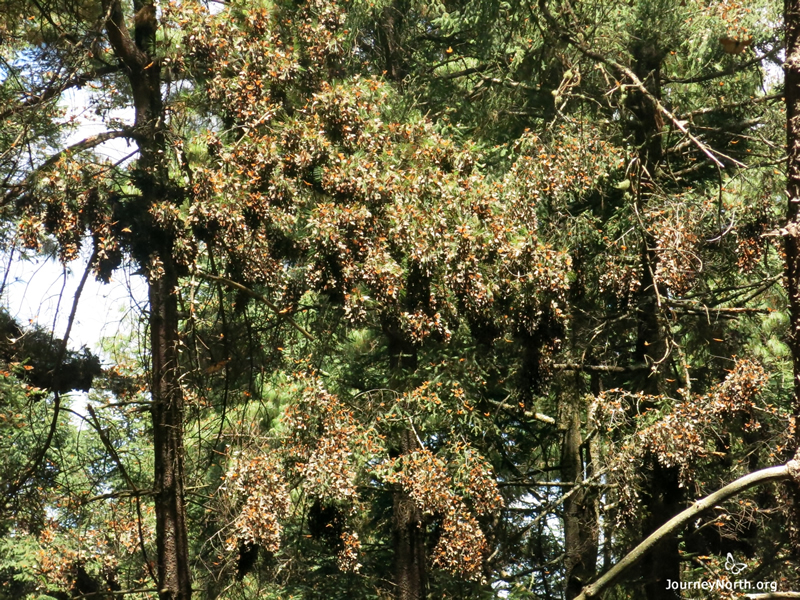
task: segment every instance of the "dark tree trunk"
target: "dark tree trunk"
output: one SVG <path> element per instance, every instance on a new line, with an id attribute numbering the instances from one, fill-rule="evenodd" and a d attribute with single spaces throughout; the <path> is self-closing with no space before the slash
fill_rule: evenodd
<path id="1" fill-rule="evenodd" d="M 392 524 L 394 559 L 395 595 L 396 600 L 421 600 L 426 597 L 427 579 L 427 569 L 425 545 L 425 531 L 421 512 L 414 501 L 403 489 L 398 487 L 393 492 L 393 515 Z M 394 389 L 401 390 L 407 386 L 407 377 L 417 369 L 417 350 L 405 337 L 395 323 L 384 323 L 383 329 L 388 342 L 390 381 Z M 397 442 L 397 450 L 401 456 L 421 449 L 415 432 L 409 427 L 400 432 Z"/>
<path id="2" fill-rule="evenodd" d="M 564 502 L 564 527 L 566 599 L 571 600 L 579 595 L 584 586 L 590 583 L 595 574 L 598 549 L 598 527 L 595 503 L 595 495 L 588 489 L 582 486 Z M 561 474 L 563 482 L 573 482 L 580 487 L 584 479 L 584 463 L 581 451 L 582 442 L 579 398 L 574 393 L 572 398 L 567 400 L 568 404 L 563 410 L 563 421 L 565 428 L 561 460 Z"/>
<path id="3" fill-rule="evenodd" d="M 412 498 L 404 490 L 398 489 L 394 491 L 393 504 L 393 528 L 396 594 L 397 600 L 420 600 L 425 598 L 427 581 L 426 568 L 425 535 L 421 512 Z M 405 430 L 401 435 L 401 452 L 405 454 L 419 448 L 412 430 Z"/>
<path id="4" fill-rule="evenodd" d="M 185 515 L 184 491 L 183 424 L 184 403 L 178 377 L 178 324 L 176 291 L 177 275 L 171 261 L 165 261 L 163 275 L 158 279 L 151 279 L 149 288 L 150 310 L 150 339 L 152 358 L 152 412 L 155 464 L 155 475 L 154 479 L 157 546 L 158 582 L 161 600 L 190 600 L 191 584 L 188 560 L 188 542 Z"/>
<path id="5" fill-rule="evenodd" d="M 787 119 L 787 193 L 788 199 L 786 232 L 785 236 L 786 282 L 790 306 L 790 318 L 789 341 L 793 362 L 794 390 L 793 413 L 796 419 L 800 417 L 800 0 L 785 0 L 784 13 L 786 42 L 785 81 L 785 96 Z M 791 521 L 790 528 L 795 548 L 800 548 L 800 490 L 797 485 L 789 484 L 793 500 L 793 517 Z M 800 449 L 800 428 L 796 428 L 794 444 L 796 449 Z"/>
<path id="6" fill-rule="evenodd" d="M 406 7 L 404 7 L 402 2 L 395 2 L 385 7 L 377 24 L 377 36 L 383 58 L 385 76 L 391 80 L 400 83 L 407 75 L 402 48 L 400 44 L 400 32 Z"/>
<path id="7" fill-rule="evenodd" d="M 632 49 L 635 74 L 644 84 L 651 97 L 641 92 L 632 93 L 628 106 L 637 118 L 634 133 L 639 150 L 640 173 L 636 200 L 639 211 L 643 213 L 653 189 L 663 154 L 661 136 L 663 121 L 653 98 L 661 100 L 660 71 L 663 54 L 657 43 L 643 35 Z M 637 337 L 635 360 L 651 366 L 639 388 L 647 394 L 658 395 L 663 391 L 660 374 L 667 363 L 670 348 L 659 304 L 660 293 L 656 276 L 659 260 L 655 240 L 649 232 L 643 232 L 641 259 L 640 289 L 637 304 Z M 682 509 L 681 489 L 674 470 L 663 469 L 656 459 L 652 457 L 649 478 L 645 484 L 645 503 L 647 511 L 643 533 L 647 536 Z M 675 591 L 667 588 L 667 580 L 680 581 L 680 556 L 677 536 L 673 533 L 666 536 L 648 556 L 643 564 L 646 600 L 676 600 L 680 597 Z"/>
<path id="8" fill-rule="evenodd" d="M 646 491 L 647 496 L 643 499 L 647 512 L 645 534 L 650 534 L 683 509 L 683 498 L 679 484 L 677 468 L 663 468 L 656 458 L 652 458 L 652 469 Z M 667 589 L 667 580 L 679 582 L 681 559 L 679 551 L 679 541 L 676 534 L 673 533 L 665 536 L 648 554 L 643 561 L 642 569 L 645 577 L 645 590 L 647 600 L 674 600 L 681 597 L 675 590 Z"/>
<path id="9" fill-rule="evenodd" d="M 788 197 L 787 218 L 787 233 L 785 239 L 787 284 L 790 306 L 791 323 L 789 340 L 792 352 L 794 370 L 795 414 L 800 413 L 800 230 L 800 157 L 800 0 L 786 0 L 785 7 L 786 39 L 785 86 L 785 96 L 787 116 L 787 193 Z"/>
<path id="10" fill-rule="evenodd" d="M 635 361 L 647 364 L 654 368 L 646 374 L 647 380 L 641 387 L 646 393 L 659 394 L 659 382 L 657 374 L 665 360 L 667 349 L 663 326 L 660 320 L 659 296 L 658 283 L 654 276 L 658 266 L 659 258 L 655 249 L 656 243 L 651 234 L 642 231 L 643 238 L 641 256 L 640 288 L 637 300 L 637 340 L 635 352 Z M 656 106 L 651 97 L 639 91 L 633 91 L 627 105 L 636 118 L 632 130 L 638 151 L 640 173 L 636 190 L 636 201 L 638 210 L 643 213 L 653 189 L 653 185 L 662 155 L 661 131 L 663 122 Z M 662 56 L 655 44 L 642 39 L 632 50 L 635 74 L 641 80 L 652 97 L 660 100 L 660 68 Z"/>
<path id="11" fill-rule="evenodd" d="M 153 21 L 146 31 L 138 31 L 138 44 L 131 38 L 120 0 L 103 0 L 103 8 L 108 17 L 106 31 L 111 47 L 124 66 L 132 91 L 135 113 L 134 134 L 139 150 L 136 184 L 142 195 L 133 205 L 131 229 L 136 229 L 131 251 L 135 260 L 148 272 L 150 311 L 151 390 L 154 449 L 154 481 L 157 549 L 157 581 L 160 600 L 190 600 L 192 591 L 189 564 L 188 539 L 186 527 L 184 489 L 185 479 L 183 437 L 184 401 L 179 381 L 178 364 L 179 325 L 176 296 L 178 273 L 172 256 L 174 233 L 163 229 L 151 219 L 150 210 L 155 204 L 168 199 L 170 187 L 167 159 L 168 153 L 159 61 L 150 56 L 148 49 L 154 49 L 157 23 Z M 134 10 L 142 9 L 142 2 L 135 0 Z"/>

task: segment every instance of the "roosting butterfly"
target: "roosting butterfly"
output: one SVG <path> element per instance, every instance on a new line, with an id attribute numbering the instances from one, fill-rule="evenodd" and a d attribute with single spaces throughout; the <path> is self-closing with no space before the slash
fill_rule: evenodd
<path id="1" fill-rule="evenodd" d="M 725 53 L 732 54 L 739 54 L 745 50 L 753 42 L 753 38 L 751 37 L 740 39 L 733 38 L 728 36 L 718 38 L 721 44 Z"/>

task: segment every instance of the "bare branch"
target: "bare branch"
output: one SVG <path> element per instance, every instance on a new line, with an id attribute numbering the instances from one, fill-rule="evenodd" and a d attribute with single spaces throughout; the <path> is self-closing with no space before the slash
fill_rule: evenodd
<path id="1" fill-rule="evenodd" d="M 796 459 L 784 465 L 759 470 L 742 477 L 700 500 L 665 523 L 632 550 L 618 563 L 593 583 L 585 588 L 575 600 L 586 600 L 599 597 L 603 591 L 615 583 L 625 572 L 639 563 L 664 537 L 677 531 L 702 513 L 739 494 L 753 487 L 796 477 L 800 471 L 800 462 Z"/>

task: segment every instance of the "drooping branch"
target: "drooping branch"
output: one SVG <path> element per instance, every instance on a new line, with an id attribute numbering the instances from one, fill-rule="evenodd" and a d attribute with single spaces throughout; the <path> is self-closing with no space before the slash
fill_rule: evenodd
<path id="1" fill-rule="evenodd" d="M 16 198 L 23 194 L 27 186 L 34 176 L 46 170 L 54 165 L 65 156 L 77 153 L 94 148 L 106 142 L 114 139 L 125 138 L 134 139 L 133 131 L 127 129 L 122 130 L 108 131 L 88 137 L 59 151 L 54 154 L 38 167 L 32 171 L 23 182 L 10 186 L 0 201 L 0 206 L 6 206 Z"/>
<path id="2" fill-rule="evenodd" d="M 796 458 L 786 464 L 757 471 L 740 478 L 698 501 L 666 522 L 626 555 L 621 561 L 593 583 L 587 586 L 575 600 L 587 600 L 598 597 L 608 588 L 620 579 L 623 574 L 636 565 L 666 536 L 676 532 L 701 514 L 713 508 L 719 504 L 755 486 L 791 479 L 797 480 L 800 476 L 800 460 Z"/>

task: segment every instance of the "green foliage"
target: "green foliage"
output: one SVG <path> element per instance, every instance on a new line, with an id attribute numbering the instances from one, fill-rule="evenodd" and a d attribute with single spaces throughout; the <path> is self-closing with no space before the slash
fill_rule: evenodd
<path id="1" fill-rule="evenodd" d="M 195 593 L 207 598 L 388 598 L 403 579 L 401 517 L 411 520 L 429 597 L 571 598 L 640 539 L 698 495 L 791 455 L 791 355 L 780 246 L 783 124 L 774 69 L 778 66 L 777 3 L 656 0 L 625 2 L 327 2 L 232 2 L 213 12 L 198 2 L 161 6 L 159 30 L 142 71 L 157 82 L 134 130 L 108 117 L 115 106 L 142 106 L 143 94 L 119 68 L 132 72 L 95 6 L 52 4 L 32 19 L 13 6 L 2 16 L 3 60 L 0 81 L 0 163 L 4 245 L 18 232 L 29 249 L 52 243 L 65 261 L 91 239 L 95 272 L 104 281 L 130 259 L 154 287 L 172 276 L 181 279 L 167 294 L 181 312 L 173 374 L 183 402 L 186 504 Z M 7 598 L 80 592 L 149 587 L 156 549 L 151 448 L 162 432 L 146 418 L 153 398 L 144 341 L 131 337 L 112 348 L 116 363 L 97 380 L 89 401 L 94 413 L 64 406 L 41 467 L 9 502 L 0 552 L 0 578 Z M 700 578 L 730 551 L 793 583 L 779 492 L 766 489 L 697 522 L 612 593 L 619 598 L 648 597 L 663 578 Z M 0 339 L 6 365 L 0 384 L 3 480 L 14 482 L 47 434 L 55 403 L 32 376 L 56 368 L 40 331 L 21 345 Z M 82 84 L 81 76 L 104 84 L 90 101 L 115 135 L 136 142 L 140 158 L 111 165 L 92 153 L 93 141 L 63 153 L 62 91 Z M 69 352 L 58 369 L 72 367 L 97 376 L 91 357 Z"/>

